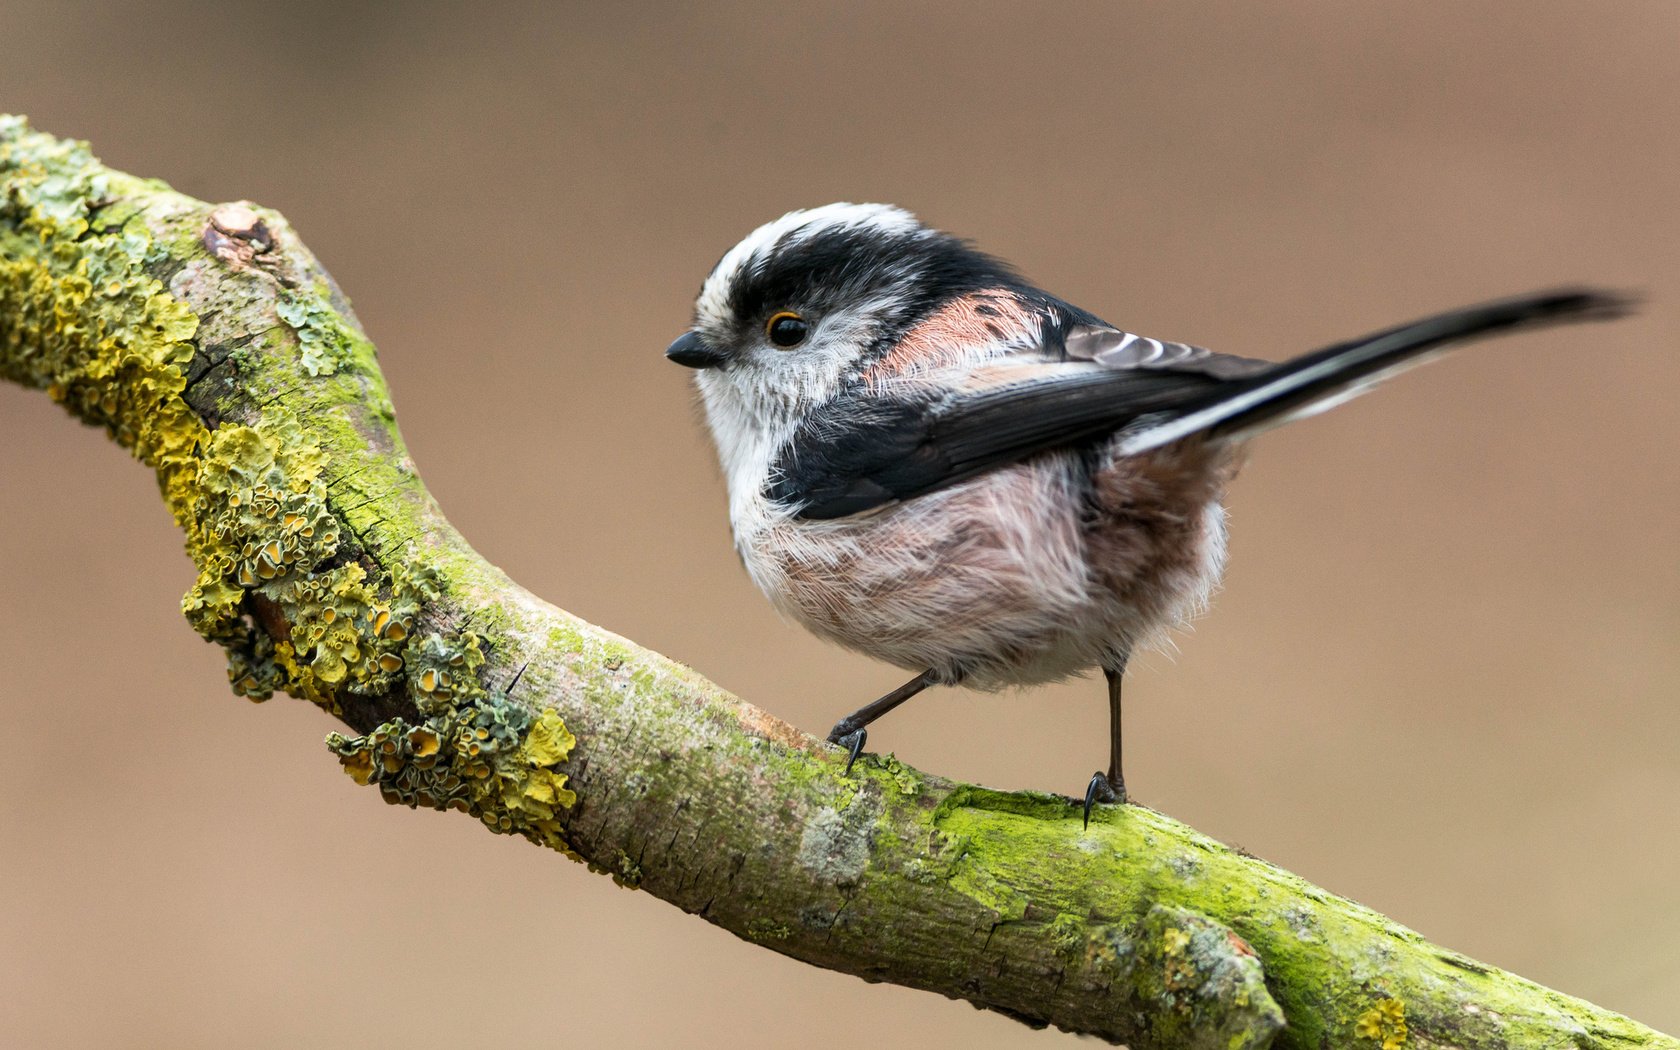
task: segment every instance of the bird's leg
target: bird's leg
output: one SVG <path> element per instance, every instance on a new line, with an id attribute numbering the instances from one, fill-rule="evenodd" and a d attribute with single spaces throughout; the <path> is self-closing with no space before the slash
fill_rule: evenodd
<path id="1" fill-rule="evenodd" d="M 1111 757 L 1107 773 L 1099 771 L 1094 774 L 1087 788 L 1083 806 L 1084 825 L 1088 827 L 1092 806 L 1098 802 L 1112 802 L 1125 803 L 1127 798 L 1122 765 L 1122 725 L 1121 692 L 1125 661 L 1122 656 L 1114 666 L 1105 666 L 1104 671 L 1107 680 L 1111 723 Z"/>
<path id="2" fill-rule="evenodd" d="M 883 696 L 848 715 L 835 725 L 828 735 L 827 741 L 846 747 L 849 755 L 845 773 L 849 774 L 867 739 L 867 725 L 937 682 L 937 676 L 931 668 Z"/>

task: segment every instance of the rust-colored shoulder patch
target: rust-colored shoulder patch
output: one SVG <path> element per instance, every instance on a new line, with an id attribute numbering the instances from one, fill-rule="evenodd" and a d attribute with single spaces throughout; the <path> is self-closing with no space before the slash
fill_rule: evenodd
<path id="1" fill-rule="evenodd" d="M 1023 341 L 1038 338 L 1040 319 L 1013 293 L 999 289 L 975 292 L 952 300 L 905 334 L 891 351 L 867 370 L 864 377 L 868 382 L 875 383 L 954 365 L 975 357 L 978 349 L 1004 341 Z"/>

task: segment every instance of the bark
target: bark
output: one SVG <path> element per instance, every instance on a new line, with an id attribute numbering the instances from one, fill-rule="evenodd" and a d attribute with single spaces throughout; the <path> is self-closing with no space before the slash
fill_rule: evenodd
<path id="1" fill-rule="evenodd" d="M 347 771 L 395 803 L 466 811 L 495 831 L 526 836 L 770 949 L 824 967 L 937 992 L 1018 1018 L 1143 1047 L 1680 1047 L 1680 1043 L 1615 1014 L 1434 946 L 1403 926 L 1141 806 L 1103 808 L 1086 832 L 1071 799 L 957 784 L 886 758 L 866 757 L 847 778 L 842 753 L 717 688 L 692 671 L 539 600 L 481 559 L 437 511 L 406 453 L 374 354 L 343 295 L 278 213 L 247 203 L 212 206 L 101 166 L 86 149 L 0 116 L 0 375 L 48 394 L 152 466 L 200 574 L 182 604 L 192 626 L 227 650 L 233 690 L 260 700 L 279 690 L 323 706 L 349 728 L 327 742 Z"/>

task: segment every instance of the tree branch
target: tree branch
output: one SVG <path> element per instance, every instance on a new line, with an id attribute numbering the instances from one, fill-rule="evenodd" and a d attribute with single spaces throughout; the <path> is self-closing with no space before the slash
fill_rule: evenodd
<path id="1" fill-rule="evenodd" d="M 279 690 L 323 706 L 352 730 L 328 741 L 349 773 L 396 803 L 466 811 L 491 828 L 554 848 L 761 945 L 819 966 L 938 992 L 1039 1025 L 1051 1024 L 1144 1048 L 1293 1046 L 1672 1047 L 1680 1043 L 1619 1016 L 1434 946 L 1390 920 L 1140 806 L 1104 808 L 1084 833 L 1077 805 L 1059 796 L 1002 793 L 926 775 L 890 758 L 865 758 L 848 779 L 840 752 L 722 691 L 690 670 L 538 600 L 481 559 L 443 518 L 408 459 L 375 355 L 343 295 L 279 214 L 247 203 L 211 206 L 100 165 L 84 146 L 31 131 L 21 118 L 0 118 L 0 375 L 48 394 L 152 466 L 200 574 L 182 604 L 197 631 L 226 648 L 234 691 L 259 700 Z"/>

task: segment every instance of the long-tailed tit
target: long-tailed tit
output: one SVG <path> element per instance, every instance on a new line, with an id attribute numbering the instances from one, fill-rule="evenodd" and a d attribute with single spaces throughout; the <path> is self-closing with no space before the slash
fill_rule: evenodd
<path id="1" fill-rule="evenodd" d="M 1111 718 L 1111 763 L 1088 783 L 1084 805 L 1126 799 L 1121 762 L 1121 679 L 1130 655 L 1203 608 L 1220 575 L 1225 550 L 1223 494 L 1255 433 L 1338 404 L 1468 338 L 1517 328 L 1618 317 L 1630 307 L 1624 297 L 1584 288 L 1545 292 L 1445 313 L 1273 364 L 1130 334 L 1031 285 L 1007 265 L 889 205 L 835 204 L 789 214 L 761 227 L 725 254 L 703 283 L 690 330 L 669 346 L 669 359 L 698 370 L 698 385 L 727 480 L 735 545 L 753 580 L 779 609 L 823 637 L 918 673 L 910 682 L 839 721 L 828 739 L 849 749 L 848 773 L 865 743 L 867 724 L 932 684 L 963 684 L 984 690 L 1048 682 L 1100 667 L 1107 679 Z"/>

